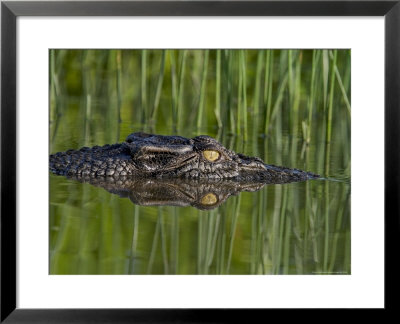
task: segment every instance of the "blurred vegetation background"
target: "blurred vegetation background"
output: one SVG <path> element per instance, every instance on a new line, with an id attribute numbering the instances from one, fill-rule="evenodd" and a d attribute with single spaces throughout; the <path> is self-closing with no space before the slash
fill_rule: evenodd
<path id="1" fill-rule="evenodd" d="M 350 273 L 351 239 L 350 231 L 351 105 L 351 50 L 181 50 L 87 50 L 57 49 L 49 51 L 50 133 L 50 153 L 85 146 L 109 144 L 122 141 L 132 132 L 141 131 L 167 135 L 175 134 L 187 137 L 205 134 L 216 138 L 228 148 L 252 156 L 258 156 L 268 163 L 311 171 L 323 175 L 324 179 L 284 185 L 268 185 L 256 193 L 242 193 L 212 211 L 200 211 L 190 207 L 144 207 L 97 188 L 50 174 L 50 274 L 277 274 Z"/>

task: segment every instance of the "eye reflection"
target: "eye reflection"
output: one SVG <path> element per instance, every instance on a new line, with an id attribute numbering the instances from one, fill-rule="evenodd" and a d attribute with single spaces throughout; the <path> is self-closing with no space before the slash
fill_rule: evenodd
<path id="1" fill-rule="evenodd" d="M 201 204 L 204 205 L 213 205 L 217 202 L 217 198 L 215 194 L 211 193 L 209 193 L 207 194 L 201 198 Z"/>
<path id="2" fill-rule="evenodd" d="M 212 150 L 207 150 L 203 151 L 203 156 L 209 161 L 213 162 L 217 160 L 219 158 L 220 154 L 219 152 Z"/>

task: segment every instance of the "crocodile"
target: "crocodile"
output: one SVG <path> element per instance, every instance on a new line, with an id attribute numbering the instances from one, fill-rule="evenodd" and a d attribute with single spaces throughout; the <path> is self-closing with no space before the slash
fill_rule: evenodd
<path id="1" fill-rule="evenodd" d="M 229 197 L 238 195 L 242 192 L 255 192 L 263 188 L 267 184 L 264 182 L 251 182 L 247 183 L 230 180 L 217 181 L 219 180 L 168 178 L 159 179 L 155 178 L 127 177 L 117 180 L 112 177 L 102 177 L 90 178 L 74 177 L 72 176 L 68 178 L 84 183 L 88 183 L 94 186 L 102 188 L 113 194 L 117 195 L 122 198 L 128 198 L 133 204 L 143 206 L 172 206 L 183 207 L 190 206 L 202 210 L 211 210 L 223 204 Z"/>
<path id="2" fill-rule="evenodd" d="M 231 180 L 238 182 L 244 182 L 285 183 L 319 178 L 319 175 L 310 172 L 267 164 L 257 157 L 252 157 L 231 151 L 210 136 L 202 135 L 191 138 L 149 134 L 141 132 L 137 132 L 129 135 L 124 142 L 110 145 L 86 147 L 76 150 L 70 150 L 50 155 L 50 171 L 55 174 L 82 179 L 107 178 L 117 182 L 127 178 L 144 178 L 167 179 L 171 178 L 192 179 L 198 179 L 210 181 Z"/>

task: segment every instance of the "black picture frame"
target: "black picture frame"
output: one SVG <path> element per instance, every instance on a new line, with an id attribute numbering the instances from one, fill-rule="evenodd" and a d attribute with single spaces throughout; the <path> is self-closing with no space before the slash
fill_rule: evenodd
<path id="1" fill-rule="evenodd" d="M 16 178 L 16 112 L 16 43 L 17 39 L 16 20 L 18 16 L 384 16 L 385 22 L 385 206 L 385 310 L 394 310 L 397 305 L 394 296 L 399 281 L 396 268 L 392 266 L 393 259 L 398 255 L 399 238 L 399 161 L 400 149 L 399 144 L 400 64 L 400 0 L 390 1 L 276 1 L 270 0 L 249 1 L 179 1 L 126 1 L 122 2 L 102 1 L 26 1 L 2 1 L 1 6 L 1 318 L 1 322 L 10 323 L 78 323 L 99 322 L 103 323 L 150 322 L 233 322 L 238 320 L 238 315 L 244 315 L 249 319 L 264 316 L 267 309 L 248 310 L 240 309 L 206 309 L 32 309 L 16 309 L 16 216 L 17 208 L 16 193 L 17 189 Z"/>

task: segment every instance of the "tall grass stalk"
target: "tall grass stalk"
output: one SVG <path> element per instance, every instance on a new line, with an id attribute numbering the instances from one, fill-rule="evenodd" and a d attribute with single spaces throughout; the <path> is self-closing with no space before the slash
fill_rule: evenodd
<path id="1" fill-rule="evenodd" d="M 331 140 L 332 128 L 332 119 L 333 109 L 334 89 L 335 74 L 334 72 L 336 67 L 337 55 L 337 50 L 334 50 L 332 62 L 330 85 L 330 91 L 329 102 L 327 118 L 327 132 L 326 139 L 329 144 Z"/>
<path id="2" fill-rule="evenodd" d="M 310 143 L 311 139 L 312 129 L 312 118 L 315 101 L 316 85 L 315 80 L 316 70 L 317 68 L 320 55 L 320 51 L 314 50 L 313 49 L 312 60 L 312 69 L 311 73 L 310 90 L 310 96 L 308 102 L 308 120 L 307 127 L 306 136 L 306 143 Z"/>
<path id="3" fill-rule="evenodd" d="M 335 75 L 338 82 L 339 87 L 341 91 L 343 98 L 345 104 L 350 118 L 351 116 L 351 106 L 348 98 L 347 95 L 345 87 L 342 81 L 342 79 L 339 71 L 336 65 L 335 64 L 334 69 Z M 331 51 L 330 54 L 330 58 L 335 60 L 334 55 Z"/>
<path id="4" fill-rule="evenodd" d="M 288 274 L 289 272 L 290 247 L 291 249 L 290 243 L 292 227 L 292 221 L 291 217 L 287 217 L 285 221 L 285 230 L 283 241 L 283 269 L 283 274 Z"/>
<path id="5" fill-rule="evenodd" d="M 322 75 L 323 93 L 323 97 L 324 109 L 327 105 L 328 91 L 329 68 L 329 55 L 328 50 L 322 50 Z"/>
<path id="6" fill-rule="evenodd" d="M 177 76 L 175 59 L 175 55 L 173 50 L 169 50 L 170 65 L 171 75 L 171 91 L 172 89 L 171 98 L 171 102 L 172 110 L 171 114 L 173 123 L 172 123 L 174 128 L 176 129 L 177 128 L 178 116 L 178 93 Z"/>
<path id="7" fill-rule="evenodd" d="M 200 211 L 197 211 L 198 218 L 197 235 L 198 239 L 197 248 L 197 274 L 202 274 L 202 270 L 203 250 L 203 227 L 204 219 L 201 215 Z"/>
<path id="8" fill-rule="evenodd" d="M 157 84 L 153 108 L 151 115 L 151 119 L 150 121 L 153 125 L 155 122 L 159 105 L 162 91 L 162 87 L 163 83 L 165 68 L 166 54 L 166 50 L 162 50 L 161 57 L 160 66 Z"/>
<path id="9" fill-rule="evenodd" d="M 241 203 L 241 196 L 239 195 L 236 199 L 236 203 L 232 218 L 233 218 L 231 224 L 230 238 L 229 249 L 226 270 L 227 273 L 230 273 L 230 268 L 232 259 L 233 249 L 237 224 L 238 219 L 240 211 Z"/>
<path id="10" fill-rule="evenodd" d="M 242 106 L 243 114 L 242 112 L 243 118 L 243 125 L 244 129 L 243 134 L 243 140 L 247 142 L 247 138 L 248 130 L 247 132 L 248 127 L 247 114 L 247 85 L 246 70 L 247 72 L 246 65 L 246 54 L 244 50 L 240 50 L 240 54 L 242 81 L 243 101 Z"/>
<path id="11" fill-rule="evenodd" d="M 206 220 L 204 228 L 205 229 L 204 234 L 204 240 L 203 250 L 204 248 L 202 263 L 202 273 L 204 274 L 208 274 L 210 269 L 209 265 L 212 261 L 213 255 L 213 241 L 215 225 L 215 216 L 213 211 L 208 211 L 206 217 L 205 215 Z"/>
<path id="12" fill-rule="evenodd" d="M 271 113 L 272 105 L 272 90 L 273 86 L 274 56 L 272 50 L 267 50 L 266 53 L 265 71 L 264 84 L 264 102 L 265 112 L 264 133 L 267 134 L 269 129 Z"/>
<path id="13" fill-rule="evenodd" d="M 335 66 L 335 72 L 337 79 L 339 87 L 342 93 L 343 99 L 345 103 L 347 110 L 349 114 L 349 117 L 351 117 L 351 105 L 347 96 L 347 94 L 344 86 L 338 69 Z"/>
<path id="14" fill-rule="evenodd" d="M 220 219 L 220 215 L 218 213 L 217 215 L 215 211 L 212 211 L 211 214 L 215 224 L 214 225 L 213 236 L 210 248 L 210 251 L 207 262 L 207 266 L 208 268 L 211 267 L 215 253 L 216 247 L 217 244 L 216 244 L 218 236 L 219 230 Z"/>
<path id="15" fill-rule="evenodd" d="M 290 215 L 287 211 L 287 199 L 288 194 L 287 187 L 283 187 L 283 193 L 282 198 L 281 207 L 279 215 L 279 219 L 278 244 L 278 249 L 275 256 L 277 264 L 280 265 L 282 260 L 284 256 L 284 232 L 286 220 L 286 217 Z M 276 272 L 274 273 L 281 273 L 281 269 L 277 266 L 275 270 Z"/>
<path id="16" fill-rule="evenodd" d="M 226 219 L 227 217 L 225 212 L 227 208 L 223 208 L 220 215 L 219 214 L 220 220 L 219 232 L 218 236 L 217 245 L 216 266 L 216 272 L 219 274 L 224 274 L 225 272 L 225 254 L 226 236 L 227 238 L 226 231 L 226 227 L 227 222 Z"/>
<path id="17" fill-rule="evenodd" d="M 343 264 L 344 264 L 343 268 L 345 269 L 348 268 L 349 272 L 348 272 L 350 275 L 351 271 L 351 232 L 350 230 L 345 234 L 344 251 Z"/>
<path id="18" fill-rule="evenodd" d="M 82 74 L 83 86 L 85 90 L 86 96 L 85 100 L 84 123 L 84 135 L 83 137 L 85 146 L 89 145 L 90 139 L 90 128 L 91 114 L 92 116 L 91 109 L 91 102 L 93 85 L 91 81 L 89 69 L 86 67 L 90 66 L 90 52 L 82 53 Z"/>
<path id="19" fill-rule="evenodd" d="M 149 119 L 148 118 L 147 114 L 148 110 L 147 103 L 147 50 L 145 49 L 141 51 L 141 103 L 142 119 L 142 123 Z"/>
<path id="20" fill-rule="evenodd" d="M 200 249 L 201 249 L 200 268 L 199 274 L 207 274 L 207 272 L 206 261 L 208 257 L 207 253 L 208 253 L 209 232 L 209 228 L 210 220 L 209 222 L 208 212 L 206 215 L 202 214 L 202 233 Z"/>
<path id="21" fill-rule="evenodd" d="M 280 263 L 279 237 L 281 215 L 282 205 L 282 191 L 284 187 L 274 187 L 274 205 L 275 207 L 271 216 L 272 220 L 272 223 L 270 227 L 271 231 L 270 236 L 270 244 L 272 264 L 272 273 L 274 274 L 279 271 Z"/>
<path id="22" fill-rule="evenodd" d="M 88 93 L 86 97 L 85 114 L 85 133 L 84 137 L 85 141 L 85 145 L 89 145 L 90 141 L 90 127 L 91 109 L 91 95 L 89 94 Z"/>
<path id="23" fill-rule="evenodd" d="M 50 81 L 49 79 L 50 87 L 50 123 L 54 122 L 56 118 L 57 114 L 57 103 L 58 91 L 57 86 L 58 78 L 56 72 L 55 66 L 56 62 L 55 55 L 55 50 L 50 50 Z"/>
<path id="24" fill-rule="evenodd" d="M 330 230 L 330 225 L 329 221 L 330 217 L 330 210 L 331 210 L 329 198 L 330 196 L 330 190 L 329 181 L 326 181 L 325 183 L 324 198 L 325 202 L 324 223 L 324 248 L 323 271 L 327 271 L 328 269 L 329 252 Z M 327 145 L 330 146 L 329 142 Z"/>
<path id="25" fill-rule="evenodd" d="M 56 70 L 56 50 L 50 50 L 50 81 L 49 79 L 50 86 L 50 131 L 51 135 L 50 148 L 51 153 L 52 151 L 52 146 L 54 141 L 56 137 L 56 133 L 58 128 L 59 122 L 59 85 L 58 76 Z"/>
<path id="26" fill-rule="evenodd" d="M 344 66 L 345 72 L 344 70 L 343 85 L 344 86 L 346 93 L 348 93 L 350 97 L 351 94 L 350 92 L 351 74 L 351 58 L 350 51 L 348 52 L 346 52 L 346 57 Z M 350 100 L 349 101 L 350 103 Z"/>
<path id="27" fill-rule="evenodd" d="M 267 211 L 268 201 L 268 189 L 260 192 L 259 212 L 259 218 L 261 221 L 260 227 L 262 235 L 260 245 L 261 243 L 261 254 L 260 258 L 261 260 L 262 274 L 266 274 L 266 260 L 267 262 L 269 256 L 268 252 L 268 248 L 266 246 L 266 240 L 268 236 L 269 220 L 270 219 L 265 212 L 266 209 Z M 269 141 L 265 141 L 265 149 L 267 152 L 267 142 Z"/>
<path id="28" fill-rule="evenodd" d="M 265 129 L 265 133 L 268 133 L 269 127 L 271 126 L 271 122 L 273 122 L 275 118 L 282 103 L 284 97 L 284 93 L 288 82 L 288 73 L 286 73 L 283 78 L 278 90 L 277 97 L 273 106 L 272 111 L 268 120 L 268 125 L 266 122 Z"/>
<path id="29" fill-rule="evenodd" d="M 148 263 L 147 272 L 147 274 L 151 274 L 152 272 L 153 264 L 154 262 L 157 249 L 159 233 L 160 231 L 161 223 L 160 225 L 161 219 L 161 211 L 159 208 L 158 212 L 158 216 L 156 225 L 154 233 L 152 242 L 150 255 Z"/>
<path id="30" fill-rule="evenodd" d="M 130 259 L 129 266 L 130 264 L 130 269 L 129 273 L 132 274 L 134 270 L 135 266 L 135 262 L 137 257 L 138 234 L 139 234 L 139 206 L 135 204 L 134 209 L 134 224 L 133 228 L 132 239 L 130 255 Z"/>
<path id="31" fill-rule="evenodd" d="M 218 125 L 219 128 L 221 128 L 223 124 L 222 125 L 221 114 L 221 50 L 217 50 L 216 53 L 216 82 L 215 99 L 216 97 L 215 104 L 215 108 L 214 110 L 216 118 Z"/>
<path id="32" fill-rule="evenodd" d="M 230 127 L 231 134 L 235 134 L 235 119 L 233 106 L 233 102 L 232 98 L 234 97 L 233 82 L 234 73 L 233 64 L 234 66 L 233 59 L 233 51 L 231 50 L 226 50 L 226 74 L 227 90 L 226 94 L 227 98 L 226 100 L 227 104 L 227 109 L 225 110 L 229 116 L 230 117 L 225 119 L 229 120 Z"/>
<path id="33" fill-rule="evenodd" d="M 121 121 L 121 115 L 122 95 L 122 55 L 121 50 L 117 50 L 116 55 L 116 74 L 117 72 L 116 81 L 117 99 L 118 119 L 118 123 L 122 122 Z"/>
<path id="34" fill-rule="evenodd" d="M 239 66 L 238 73 L 237 94 L 237 110 L 236 108 L 237 113 L 236 124 L 236 136 L 240 136 L 242 132 L 242 118 L 243 111 L 242 107 L 243 103 L 242 96 L 243 92 L 242 90 L 243 76 L 240 61 L 241 56 L 239 54 L 238 56 L 238 63 L 237 65 Z"/>
<path id="35" fill-rule="evenodd" d="M 257 124 L 258 124 L 260 112 L 260 103 L 261 81 L 262 77 L 261 76 L 263 67 L 264 57 L 264 51 L 258 51 L 257 58 L 256 72 L 255 79 L 254 94 L 253 99 L 254 117 Z M 255 131 L 259 127 L 254 127 Z"/>
<path id="36" fill-rule="evenodd" d="M 164 268 L 164 274 L 169 274 L 169 264 L 168 260 L 167 243 L 166 235 L 165 224 L 161 210 L 160 208 L 159 211 L 160 225 L 161 245 L 162 256 Z"/>
<path id="37" fill-rule="evenodd" d="M 300 50 L 297 55 L 298 56 L 295 63 L 295 73 L 293 83 L 293 93 L 292 112 L 292 116 L 290 129 L 292 134 L 299 134 L 298 128 L 299 122 L 299 109 L 301 93 L 301 74 L 302 60 L 303 54 Z M 297 140 L 296 136 L 292 136 L 291 147 L 291 157 L 294 165 L 297 157 Z"/>
<path id="38" fill-rule="evenodd" d="M 305 213 L 303 231 L 303 242 L 302 247 L 305 252 L 309 251 L 310 247 L 310 241 L 309 237 L 311 237 L 310 233 L 312 229 L 311 228 L 313 223 L 313 218 L 314 218 L 312 206 L 313 202 L 312 193 L 311 182 L 307 181 L 309 182 L 306 182 L 305 195 L 306 193 L 305 200 Z M 306 150 L 305 159 L 305 164 L 309 166 L 310 154 L 310 150 L 308 149 Z M 313 54 L 313 63 L 315 62 L 314 59 L 314 51 Z M 304 265 L 304 260 L 303 263 Z"/>
<path id="39" fill-rule="evenodd" d="M 202 74 L 201 85 L 199 99 L 199 104 L 197 118 L 197 130 L 200 131 L 202 126 L 202 121 L 204 112 L 204 108 L 206 97 L 206 87 L 208 66 L 209 54 L 209 50 L 205 50 L 204 55 L 203 67 Z"/>
<path id="40" fill-rule="evenodd" d="M 328 108 L 326 134 L 325 164 L 325 175 L 329 177 L 330 169 L 330 154 L 331 146 L 332 124 L 333 104 L 335 84 L 335 71 L 337 56 L 337 50 L 334 50 L 331 66 L 330 83 L 329 103 Z M 325 198 L 325 216 L 324 220 L 325 224 L 325 232 L 324 251 L 324 255 L 323 268 L 325 272 L 328 267 L 329 243 L 329 222 L 330 206 L 329 202 L 330 194 L 330 190 L 329 181 L 326 181 L 325 186 L 324 194 Z"/>
<path id="41" fill-rule="evenodd" d="M 117 119 L 118 117 L 117 124 L 117 131 L 116 140 L 118 143 L 120 136 L 120 124 L 122 120 L 121 117 L 122 96 L 122 55 L 121 50 L 117 50 L 116 55 L 116 69 L 117 73 L 116 78 L 117 101 Z"/>
<path id="42" fill-rule="evenodd" d="M 294 83 L 295 83 L 293 75 L 293 66 L 292 68 L 293 62 L 293 50 L 288 50 L 288 56 L 287 54 L 288 63 L 287 61 L 288 67 L 288 79 L 289 101 L 289 106 L 291 107 L 293 106 L 294 96 L 294 87 L 295 87 Z"/>
<path id="43" fill-rule="evenodd" d="M 183 117 L 184 105 L 184 91 L 186 62 L 187 54 L 188 50 L 183 50 L 180 59 L 179 83 L 178 88 L 178 100 L 177 115 L 178 130 L 181 130 L 184 116 Z"/>
<path id="44" fill-rule="evenodd" d="M 346 188 L 342 188 L 340 195 L 340 201 L 346 202 L 344 204 L 340 204 L 337 209 L 336 220 L 335 228 L 335 232 L 333 236 L 332 245 L 332 249 L 330 255 L 330 259 L 328 271 L 333 273 L 336 262 L 337 252 L 338 242 L 339 244 L 340 229 L 343 225 L 343 221 L 345 210 L 346 210 L 348 206 L 346 197 L 348 197 L 347 193 L 346 192 Z"/>
<path id="45" fill-rule="evenodd" d="M 179 269 L 178 267 L 179 265 L 179 212 L 178 210 L 174 208 L 173 211 L 173 217 L 171 229 L 171 248 L 170 246 L 171 254 L 171 273 L 173 274 L 177 274 Z"/>
<path id="46" fill-rule="evenodd" d="M 257 252 L 258 233 L 257 226 L 258 210 L 255 208 L 252 209 L 251 218 L 251 233 L 250 254 L 251 258 L 250 269 L 250 274 L 254 274 L 256 273 L 257 265 L 257 261 L 258 251 Z"/>

